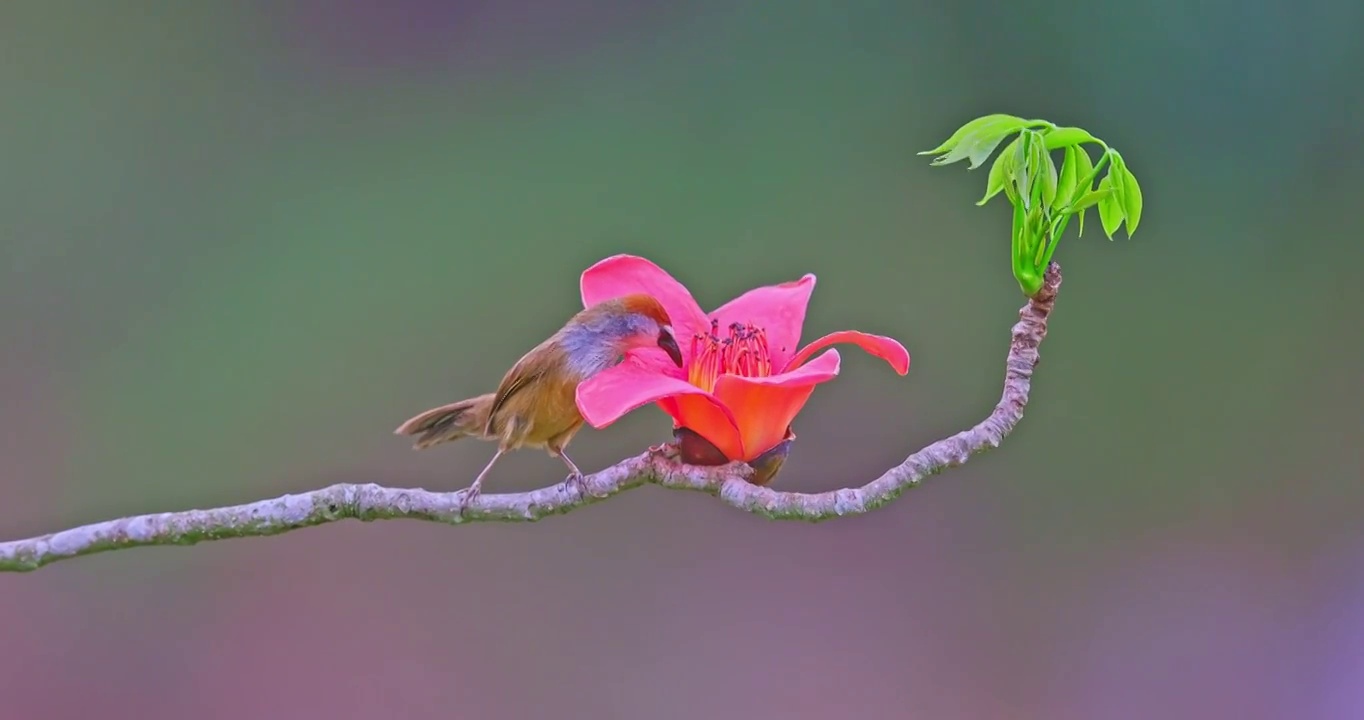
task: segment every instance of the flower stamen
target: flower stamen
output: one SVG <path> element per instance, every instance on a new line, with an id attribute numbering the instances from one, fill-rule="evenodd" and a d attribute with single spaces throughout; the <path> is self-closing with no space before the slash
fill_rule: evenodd
<path id="1" fill-rule="evenodd" d="M 713 391 L 716 382 L 721 375 L 734 375 L 744 377 L 766 377 L 771 375 L 773 368 L 765 331 L 750 324 L 732 323 L 728 328 L 728 335 L 720 338 L 718 321 L 712 320 L 709 334 L 696 334 L 692 339 L 693 358 L 688 377 L 690 383 L 708 392 Z"/>

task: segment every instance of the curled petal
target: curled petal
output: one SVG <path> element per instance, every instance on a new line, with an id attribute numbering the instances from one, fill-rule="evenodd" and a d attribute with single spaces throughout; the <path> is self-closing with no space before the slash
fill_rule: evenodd
<path id="1" fill-rule="evenodd" d="M 830 349 L 813 360 L 789 372 L 767 377 L 744 377 L 733 375 L 722 375 L 716 382 L 714 395 L 735 416 L 741 437 L 743 456 L 729 456 L 746 461 L 753 460 L 782 442 L 792 421 L 807 402 L 816 385 L 832 379 L 839 374 L 840 358 L 838 351 Z"/>
<path id="2" fill-rule="evenodd" d="M 606 300 L 632 293 L 647 293 L 657 299 L 668 313 L 685 358 L 690 356 L 690 339 L 694 334 L 708 330 L 710 321 L 686 287 L 653 262 L 641 257 L 621 254 L 606 258 L 596 263 L 583 272 L 579 282 L 584 307 Z"/>
<path id="3" fill-rule="evenodd" d="M 731 409 L 725 406 L 714 396 L 707 394 L 689 394 L 670 397 L 659 403 L 664 410 L 673 416 L 676 427 L 684 427 L 706 439 L 730 459 L 740 459 L 745 457 L 746 453 L 735 415 Z"/>
<path id="4" fill-rule="evenodd" d="M 749 323 L 765 329 L 773 368 L 784 368 L 797 351 L 809 301 L 816 283 L 816 275 L 806 274 L 800 280 L 756 288 L 737 297 L 710 313 L 710 317 L 718 322 L 722 333 L 732 322 Z"/>
<path id="5" fill-rule="evenodd" d="M 883 359 L 900 375 L 907 374 L 910 363 L 910 356 L 902 344 L 892 338 L 855 331 L 840 331 L 819 338 L 802 349 L 790 361 L 786 367 L 788 371 L 798 367 L 818 351 L 835 344 L 843 343 L 854 344 L 873 356 Z"/>

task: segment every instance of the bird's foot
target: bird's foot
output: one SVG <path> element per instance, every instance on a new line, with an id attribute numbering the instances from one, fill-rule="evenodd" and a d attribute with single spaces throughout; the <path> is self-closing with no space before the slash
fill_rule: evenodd
<path id="1" fill-rule="evenodd" d="M 462 496 L 459 502 L 459 514 L 462 518 L 472 505 L 481 495 L 481 488 L 479 484 L 474 484 L 461 491 Z"/>
<path id="2" fill-rule="evenodd" d="M 675 442 L 666 442 L 648 447 L 648 453 L 668 460 L 676 460 L 679 456 L 679 445 Z"/>
<path id="3" fill-rule="evenodd" d="M 581 472 L 570 472 L 565 478 L 564 483 L 566 488 L 571 489 L 576 488 L 579 493 L 585 497 L 589 496 L 589 493 L 585 477 Z"/>

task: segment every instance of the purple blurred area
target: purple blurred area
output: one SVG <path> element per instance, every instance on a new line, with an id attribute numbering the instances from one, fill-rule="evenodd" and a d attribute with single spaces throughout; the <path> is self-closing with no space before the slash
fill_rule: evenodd
<path id="1" fill-rule="evenodd" d="M 752 286 L 819 274 L 804 337 L 849 327 L 898 337 L 914 357 L 906 378 L 849 348 L 841 377 L 814 393 L 778 485 L 807 492 L 866 482 L 919 447 L 978 421 L 997 400 L 1009 329 L 1022 302 L 1005 259 L 1008 216 L 998 203 L 974 208 L 986 177 L 915 156 L 974 115 L 1007 111 L 1083 126 L 1117 146 L 1142 181 L 1147 207 L 1136 239 L 1104 240 L 1094 217 L 1058 253 L 1066 275 L 1025 420 L 1005 444 L 869 515 L 816 524 L 766 522 L 699 495 L 644 488 L 539 524 L 448 527 L 413 522 L 341 523 L 269 538 L 106 553 L 0 578 L 0 718 L 810 718 L 1364 718 L 1364 450 L 1360 261 L 1353 207 L 1363 189 L 1364 140 L 1352 133 L 1364 107 L 1361 5 L 1327 0 L 1292 10 L 1263 6 L 876 3 L 362 2 L 80 4 L 53 0 L 6 5 L 0 26 L 0 541 L 124 515 L 239 503 L 346 481 L 457 490 L 485 464 L 493 448 L 469 443 L 416 453 L 390 430 L 417 410 L 490 389 L 507 365 L 577 309 L 579 272 L 613 252 L 642 253 L 678 274 L 709 308 Z M 667 418 L 652 408 L 574 441 L 574 461 L 597 470 L 668 436 Z M 529 451 L 501 460 L 485 491 L 528 489 L 561 479 L 559 462 Z"/>
<path id="2" fill-rule="evenodd" d="M 297 0 L 284 3 L 260 3 L 259 10 L 272 20 L 270 30 L 301 59 L 310 59 L 343 81 L 376 75 L 384 82 L 399 83 L 416 78 L 438 81 L 443 77 L 526 70 L 649 36 L 659 31 L 675 12 L 670 3 L 614 0 L 547 0 L 514 2 L 410 0 L 382 3 L 365 0 Z"/>

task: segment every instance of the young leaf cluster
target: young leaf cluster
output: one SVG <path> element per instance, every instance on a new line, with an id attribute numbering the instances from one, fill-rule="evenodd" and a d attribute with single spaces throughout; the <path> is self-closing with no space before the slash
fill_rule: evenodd
<path id="1" fill-rule="evenodd" d="M 1060 126 L 1042 119 L 1026 119 L 1004 113 L 981 116 L 963 125 L 939 146 L 919 155 L 940 155 L 930 163 L 935 166 L 969 160 L 968 170 L 980 167 L 1008 137 L 1017 135 L 999 154 L 989 169 L 986 192 L 977 205 L 984 205 L 1002 191 L 1013 207 L 1011 254 L 1013 271 L 1022 291 L 1031 298 L 1042 288 L 1044 272 L 1072 218 L 1076 218 L 1078 234 L 1082 236 L 1085 216 L 1090 207 L 1096 208 L 1104 233 L 1112 240 L 1120 226 L 1125 226 L 1129 238 L 1135 233 L 1142 213 L 1142 193 L 1137 181 L 1119 152 L 1081 128 Z M 1101 151 L 1097 162 L 1092 159 L 1085 144 L 1098 145 Z M 1058 169 L 1053 154 L 1059 152 L 1063 159 Z"/>

